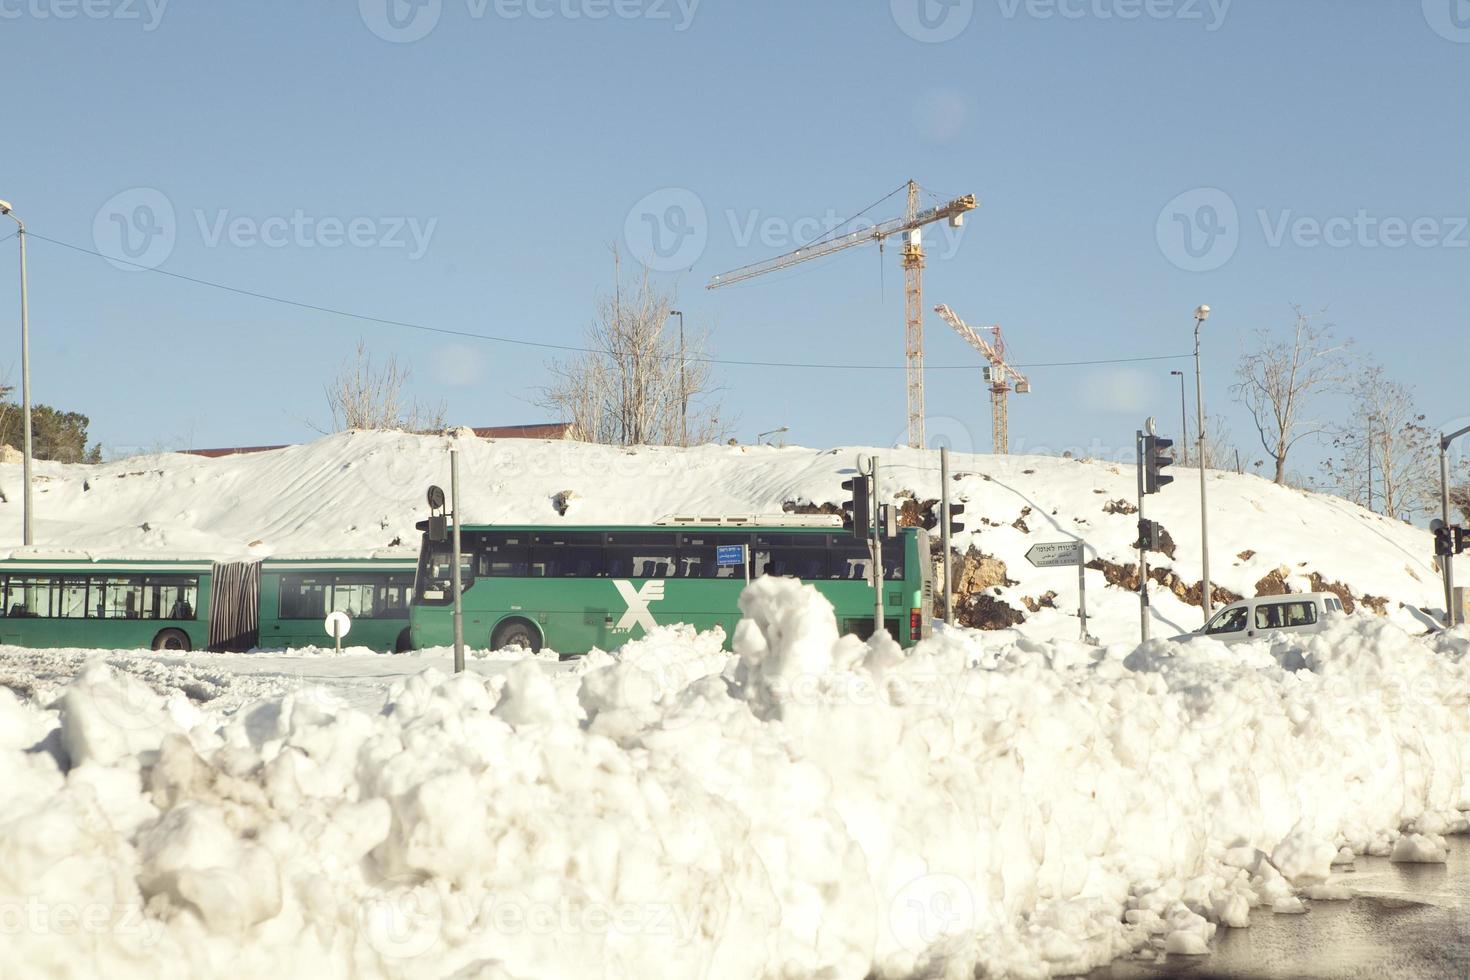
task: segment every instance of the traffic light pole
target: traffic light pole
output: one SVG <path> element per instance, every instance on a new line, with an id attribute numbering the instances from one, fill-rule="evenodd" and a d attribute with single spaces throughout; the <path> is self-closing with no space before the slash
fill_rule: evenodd
<path id="1" fill-rule="evenodd" d="M 879 490 L 879 459 L 874 455 L 871 459 L 871 473 L 872 487 L 870 504 L 872 508 L 871 531 L 871 546 L 873 558 L 873 581 L 875 604 L 875 613 L 874 636 L 885 629 L 885 621 L 883 597 L 882 524 L 881 498 Z"/>
<path id="2" fill-rule="evenodd" d="M 1448 448 L 1454 440 L 1470 432 L 1470 427 L 1465 427 L 1453 433 L 1441 436 L 1440 443 L 1441 502 L 1442 511 L 1441 517 L 1445 527 L 1450 527 L 1449 477 Z M 1446 603 L 1446 614 L 1445 619 L 1446 629 L 1452 629 L 1457 623 L 1458 617 L 1454 608 L 1454 580 L 1453 555 L 1441 557 Z"/>
<path id="3" fill-rule="evenodd" d="M 949 469 L 949 453 L 947 447 L 941 447 L 940 452 L 941 484 L 941 521 L 943 593 L 943 619 L 946 625 L 952 625 L 953 596 L 952 590 L 950 490 Z"/>
<path id="4" fill-rule="evenodd" d="M 1139 592 L 1142 642 L 1147 642 L 1150 637 L 1150 601 L 1148 585 L 1148 565 L 1146 544 L 1140 532 L 1139 549 Z M 1146 497 L 1144 471 L 1145 464 L 1144 453 L 1144 431 L 1138 430 L 1136 434 L 1138 498 L 1138 518 L 1141 529 L 1145 518 L 1145 503 Z"/>
<path id="5" fill-rule="evenodd" d="M 453 510 L 452 543 L 452 562 L 454 669 L 455 673 L 462 673 L 465 669 L 465 655 L 463 621 L 461 560 L 462 556 L 461 519 L 459 485 L 458 447 L 450 447 L 451 505 Z"/>

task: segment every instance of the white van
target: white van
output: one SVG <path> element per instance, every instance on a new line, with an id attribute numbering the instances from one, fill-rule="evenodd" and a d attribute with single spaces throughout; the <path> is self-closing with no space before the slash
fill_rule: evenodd
<path id="1" fill-rule="evenodd" d="M 1333 593 L 1306 593 L 1299 594 L 1264 596 L 1243 600 L 1223 608 L 1201 629 L 1177 638 L 1182 641 L 1204 635 L 1225 643 L 1246 642 L 1286 635 L 1319 633 L 1326 627 L 1324 621 L 1329 613 L 1344 613 L 1344 608 L 1340 598 Z"/>

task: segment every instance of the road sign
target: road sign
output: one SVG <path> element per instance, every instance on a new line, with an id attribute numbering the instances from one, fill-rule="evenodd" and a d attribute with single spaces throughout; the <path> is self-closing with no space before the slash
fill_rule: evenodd
<path id="1" fill-rule="evenodd" d="M 717 549 L 717 566 L 737 566 L 745 563 L 745 545 L 719 545 Z"/>
<path id="2" fill-rule="evenodd" d="M 1084 564 L 1083 542 L 1079 541 L 1039 544 L 1030 549 L 1026 555 L 1027 560 L 1036 567 L 1043 568 L 1064 567 Z"/>

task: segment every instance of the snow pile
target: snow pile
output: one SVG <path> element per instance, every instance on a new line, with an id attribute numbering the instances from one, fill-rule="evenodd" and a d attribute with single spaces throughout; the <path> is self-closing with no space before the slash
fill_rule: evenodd
<path id="1" fill-rule="evenodd" d="M 357 977 L 879 977 L 1061 974 L 1084 971 L 1134 949 L 1201 954 L 1219 926 L 1246 926 L 1251 908 L 1300 912 L 1304 899 L 1345 897 L 1332 866 L 1369 851 L 1433 860 L 1436 835 L 1465 832 L 1470 799 L 1470 640 L 1458 634 L 1428 645 L 1379 620 L 1343 620 L 1288 659 L 1263 646 L 1227 649 L 1208 641 L 1104 648 L 948 631 L 905 654 L 890 641 L 839 637 L 830 607 L 810 587 L 767 577 L 746 589 L 732 657 L 721 652 L 722 636 L 672 627 L 562 673 L 529 658 L 494 677 L 424 673 L 398 682 L 375 714 L 315 690 L 254 703 L 228 715 L 198 711 L 99 664 L 73 680 L 47 709 L 0 695 L 0 898 L 10 975 Z"/>
<path id="2" fill-rule="evenodd" d="M 165 555 L 178 557 L 365 556 L 386 550 L 413 555 L 420 536 L 413 525 L 425 517 L 424 491 L 431 482 L 447 486 L 449 442 L 460 447 L 464 511 L 472 523 L 643 524 L 672 515 L 770 515 L 787 508 L 830 509 L 847 497 L 841 487 L 861 453 L 882 453 L 884 498 L 907 507 L 911 518 L 941 496 L 938 452 L 900 448 L 823 450 L 737 446 L 632 449 L 567 442 L 460 440 L 384 432 L 354 432 L 276 451 L 214 459 L 166 453 L 96 465 L 37 464 L 36 537 L 50 554 L 68 548 L 112 557 Z M 1092 632 L 1110 642 L 1137 636 L 1137 602 L 1118 577 L 1137 562 L 1136 483 L 1133 465 L 1114 463 L 1100 446 L 1094 459 L 953 454 L 951 493 L 968 508 L 955 547 L 962 553 L 973 547 L 995 561 L 987 574 L 965 584 L 1024 621 L 1028 634 L 1050 638 L 1078 636 L 1076 569 L 1034 569 L 1024 556 L 1036 544 L 1080 539 L 1099 566 L 1087 572 Z M 1262 587 L 1300 592 L 1331 585 L 1386 612 L 1407 629 L 1421 631 L 1431 622 L 1420 609 L 1441 609 L 1444 603 L 1428 533 L 1334 498 L 1280 487 L 1256 477 L 1209 471 L 1214 586 L 1251 597 Z M 1170 540 L 1150 563 L 1168 579 L 1155 592 L 1156 633 L 1172 635 L 1198 627 L 1201 563 L 1198 476 L 1179 467 L 1174 484 L 1148 501 L 1149 517 L 1162 523 Z M 20 542 L 20 467 L 0 464 L 0 542 Z"/>

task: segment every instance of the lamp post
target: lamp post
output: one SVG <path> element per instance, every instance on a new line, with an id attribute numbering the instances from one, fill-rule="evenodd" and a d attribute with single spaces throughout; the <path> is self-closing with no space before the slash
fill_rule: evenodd
<path id="1" fill-rule="evenodd" d="M 1202 598 L 1205 622 L 1209 621 L 1213 613 L 1212 590 L 1209 568 L 1208 509 L 1205 469 L 1206 455 L 1206 421 L 1203 408 L 1201 360 L 1201 329 L 1211 313 L 1209 305 L 1201 305 L 1195 312 L 1195 343 L 1194 352 L 1197 394 L 1197 421 L 1198 433 L 1197 454 L 1200 482 L 1201 508 Z"/>
<path id="2" fill-rule="evenodd" d="M 1185 388 L 1185 373 L 1174 369 L 1170 374 L 1179 378 L 1181 397 L 1181 431 L 1180 446 L 1182 457 L 1181 461 L 1182 465 L 1188 465 L 1188 449 L 1187 414 Z"/>
<path id="3" fill-rule="evenodd" d="M 32 470 L 32 418 L 30 388 L 27 279 L 26 266 L 26 229 L 23 221 L 15 215 L 9 202 L 0 201 L 0 215 L 8 216 L 17 223 L 19 248 L 21 324 L 21 360 L 23 415 L 23 545 L 28 546 L 33 545 Z"/>
<path id="4" fill-rule="evenodd" d="M 1371 513 L 1374 511 L 1373 492 L 1373 467 L 1374 437 L 1373 424 L 1378 418 L 1377 414 L 1371 413 L 1367 416 L 1367 506 Z"/>
<path id="5" fill-rule="evenodd" d="M 669 315 L 679 317 L 679 359 L 680 425 L 682 447 L 688 447 L 686 366 L 684 320 L 684 312 L 677 310 L 670 310 Z"/>
<path id="6" fill-rule="evenodd" d="M 767 436 L 786 433 L 790 431 L 788 426 L 782 426 L 778 428 L 758 435 L 758 445 L 763 443 Z"/>

